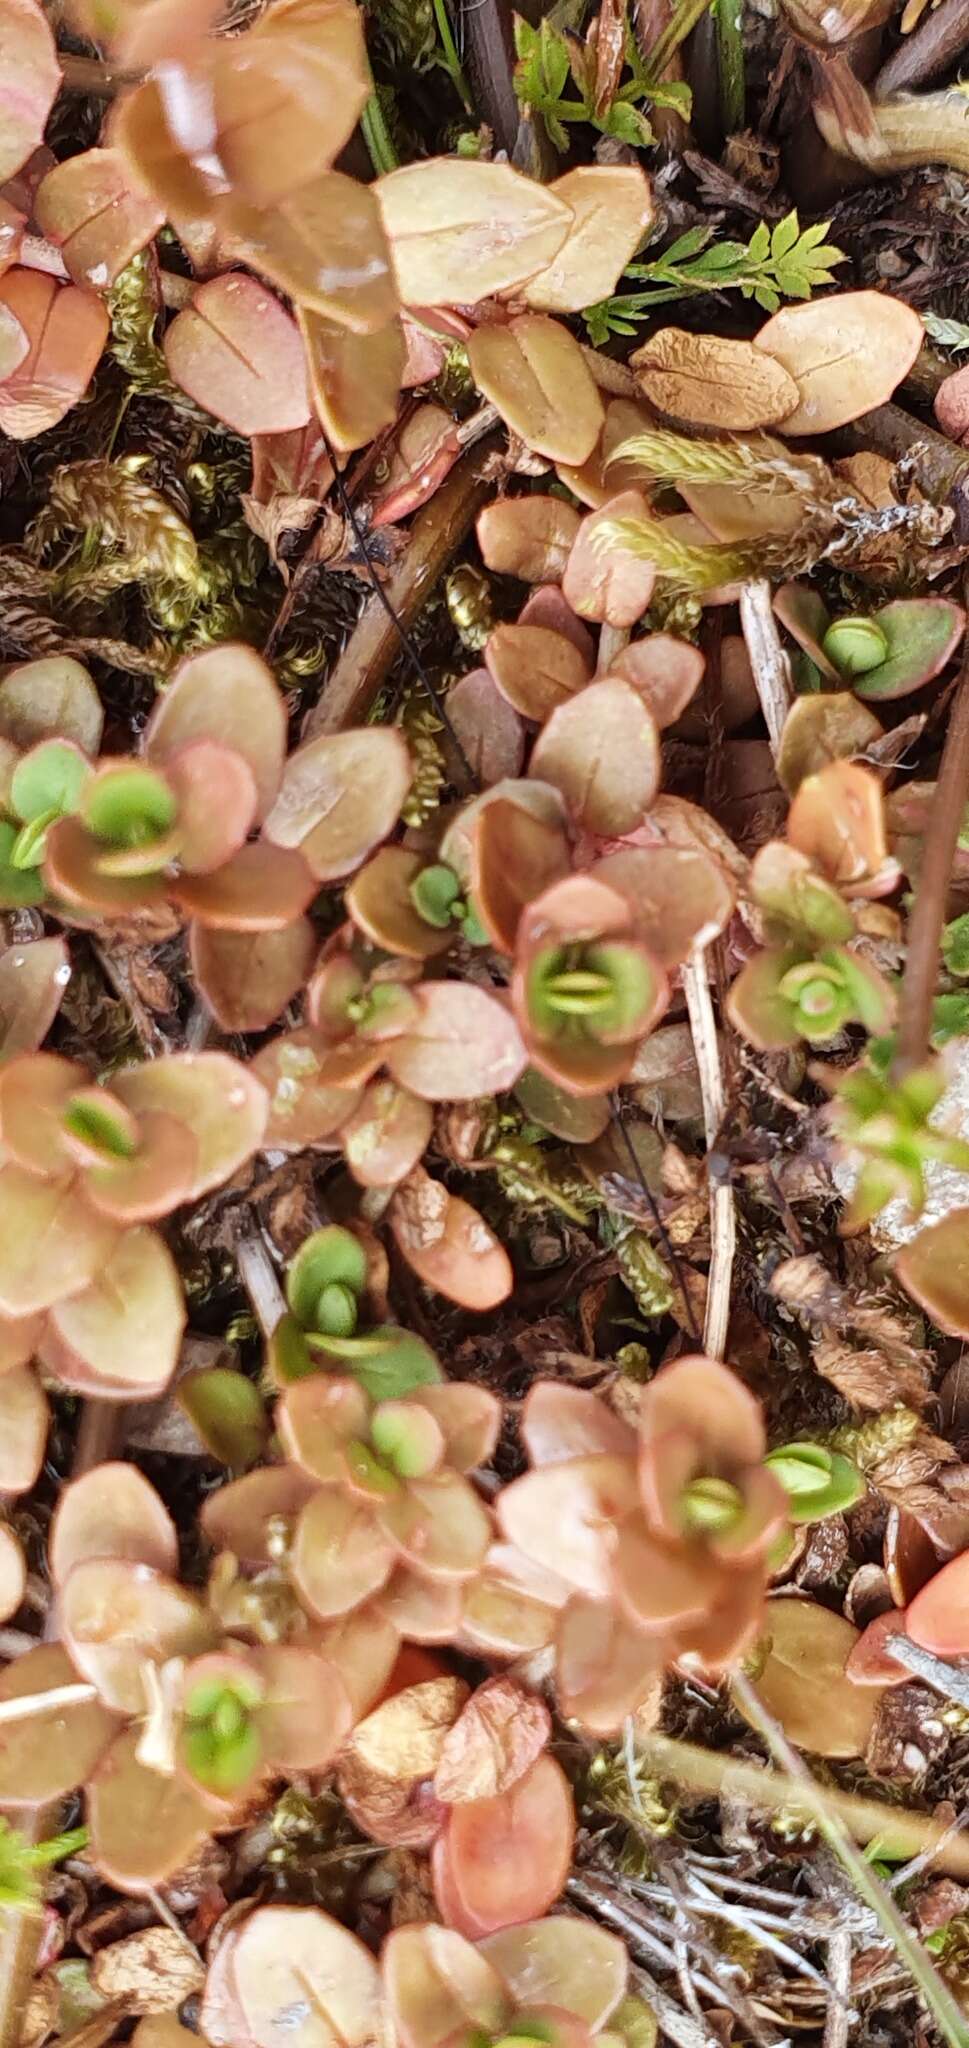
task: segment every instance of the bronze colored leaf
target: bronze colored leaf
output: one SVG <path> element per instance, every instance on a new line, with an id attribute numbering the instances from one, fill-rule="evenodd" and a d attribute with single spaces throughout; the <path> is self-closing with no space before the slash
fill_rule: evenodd
<path id="1" fill-rule="evenodd" d="M 780 362 L 768 357 L 769 369 L 753 343 L 707 333 L 693 333 L 673 326 L 659 330 L 630 360 L 646 398 L 666 414 L 693 425 L 748 431 L 780 422 L 797 409 L 799 399 L 798 385 Z"/>
<path id="2" fill-rule="evenodd" d="M 477 538 L 485 565 L 496 573 L 516 576 L 524 581 L 537 584 L 560 582 L 580 527 L 579 514 L 561 498 L 531 495 L 500 498 L 484 508 L 477 521 Z"/>
<path id="3" fill-rule="evenodd" d="M 553 461 L 579 466 L 587 460 L 595 446 L 604 421 L 602 402 L 578 343 L 564 325 L 543 314 L 526 314 L 504 326 L 480 325 L 468 340 L 467 351 L 473 377 L 483 395 L 494 404 L 507 425 L 535 452 Z"/>
<path id="4" fill-rule="evenodd" d="M 551 1730 L 551 1716 L 543 1701 L 506 1676 L 499 1676 L 478 1687 L 445 1735 L 435 1770 L 434 1787 L 437 1797 L 450 1805 L 488 1798 L 506 1791 L 535 1762 L 546 1746 Z"/>
<path id="5" fill-rule="evenodd" d="M 791 1742 L 809 1753 L 835 1759 L 848 1759 L 864 1755 L 872 1729 L 880 1695 L 875 1688 L 852 1685 L 844 1669 L 860 1633 L 842 1616 L 808 1600 L 786 1597 L 767 1602 L 765 1625 L 768 1653 L 756 1686 L 769 1712 L 777 1718 Z M 735 1704 L 743 1715 L 743 1700 L 738 1698 Z"/>
<path id="6" fill-rule="evenodd" d="M 303 307 L 356 333 L 376 333 L 392 321 L 398 310 L 398 294 L 390 251 L 374 189 L 337 171 L 328 171 L 261 211 L 234 200 L 227 215 L 234 236 L 244 244 L 251 263 Z"/>
<path id="7" fill-rule="evenodd" d="M 658 729 L 653 718 L 634 689 L 621 680 L 610 678 L 589 684 L 586 689 L 554 711 L 534 745 L 530 772 L 560 790 L 578 826 L 595 835 L 621 836 L 640 825 L 659 788 L 661 761 Z"/>
<path id="8" fill-rule="evenodd" d="M 799 405 L 784 418 L 783 430 L 786 435 L 815 435 L 833 430 L 886 402 L 910 369 L 922 344 L 925 332 L 919 315 L 901 300 L 879 291 L 858 291 L 784 307 L 767 322 L 758 335 L 753 347 L 770 355 L 797 382 Z"/>
<path id="9" fill-rule="evenodd" d="M 103 304 L 93 293 L 72 285 L 64 287 L 46 273 L 13 267 L 0 280 L 0 307 L 13 315 L 28 339 L 28 351 L 0 386 L 0 429 L 16 441 L 30 439 L 58 423 L 85 393 L 100 359 L 109 330 L 108 314 Z"/>
<path id="10" fill-rule="evenodd" d="M 582 522 L 563 577 L 563 594 L 579 616 L 626 630 L 636 624 L 648 608 L 657 573 L 652 562 L 637 556 L 613 538 L 604 546 L 606 523 L 615 520 L 639 520 L 649 518 L 649 504 L 641 491 L 631 489 L 615 495 Z"/>
<path id="11" fill-rule="evenodd" d="M 554 261 L 526 284 L 521 295 L 534 310 L 567 315 L 580 312 L 586 307 L 613 294 L 622 275 L 642 241 L 654 215 L 651 183 L 638 165 L 594 166 L 580 166 L 554 181 L 547 189 L 572 209 L 574 220 Z"/>
<path id="12" fill-rule="evenodd" d="M 547 267 L 562 246 L 574 220 L 571 207 L 544 186 L 521 175 L 509 165 L 448 156 L 410 164 L 380 179 L 376 189 L 390 243 L 402 300 L 408 306 L 427 307 L 474 303 L 521 283 Z"/>
<path id="13" fill-rule="evenodd" d="M 367 444 L 396 417 L 406 352 L 400 321 L 395 319 L 371 334 L 357 334 L 312 310 L 301 310 L 299 317 L 305 345 L 313 403 L 332 445 L 340 451 L 350 452 Z"/>
<path id="14" fill-rule="evenodd" d="M 76 284 L 103 291 L 113 285 L 126 265 L 149 242 L 164 222 L 164 210 L 150 193 L 134 185 L 119 149 L 92 149 L 55 166 L 41 181 L 35 200 L 35 215 L 39 228 L 61 251 L 69 274 Z"/>
<path id="15" fill-rule="evenodd" d="M 61 75 L 52 31 L 37 0 L 4 0 L 0 10 L 0 183 L 12 178 L 42 142 L 47 118 L 60 86 Z"/>
<path id="16" fill-rule="evenodd" d="M 490 674 L 499 691 L 523 717 L 542 724 L 556 708 L 584 688 L 591 678 L 591 664 L 571 640 L 545 626 L 516 624 L 497 626 L 486 643 L 485 660 Z"/>

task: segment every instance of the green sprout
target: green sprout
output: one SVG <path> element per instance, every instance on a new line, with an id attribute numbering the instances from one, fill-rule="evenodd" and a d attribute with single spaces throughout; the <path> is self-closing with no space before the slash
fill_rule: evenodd
<path id="1" fill-rule="evenodd" d="M 40 1871 L 84 1850 L 89 1839 L 87 1827 L 79 1827 L 36 1844 L 30 1842 L 23 1832 L 0 1818 L 0 1906 L 10 1912 L 36 1913 L 42 1904 L 42 1888 L 39 1876 Z"/>

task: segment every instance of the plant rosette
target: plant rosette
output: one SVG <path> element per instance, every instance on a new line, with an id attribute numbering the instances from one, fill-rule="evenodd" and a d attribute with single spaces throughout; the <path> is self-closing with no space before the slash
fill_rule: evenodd
<path id="1" fill-rule="evenodd" d="M 286 1270 L 287 1311 L 269 1339 L 268 1364 L 276 1384 L 280 1387 L 318 1373 L 335 1372 L 352 1377 L 372 1400 L 403 1398 L 420 1387 L 440 1383 L 442 1376 L 436 1356 L 420 1338 L 397 1326 L 360 1327 L 371 1285 L 368 1255 L 361 1241 L 352 1232 L 338 1225 L 323 1226 L 306 1240 Z"/>
<path id="2" fill-rule="evenodd" d="M 832 619 L 819 595 L 804 584 L 788 583 L 781 586 L 774 598 L 774 610 L 822 678 L 848 685 L 862 700 L 887 701 L 907 696 L 936 678 L 957 650 L 965 630 L 965 612 L 959 604 L 940 598 L 898 599 L 868 614 Z"/>
<path id="3" fill-rule="evenodd" d="M 840 1228 L 843 1234 L 853 1234 L 867 1226 L 893 1199 L 904 1198 L 914 1216 L 920 1215 L 926 1200 L 925 1168 L 936 1162 L 964 1174 L 969 1172 L 969 1142 L 929 1121 L 944 1095 L 948 1081 L 940 1060 L 921 1067 L 895 1082 L 864 1063 L 847 1072 L 817 1066 L 814 1076 L 834 1094 L 827 1113 L 829 1125 L 839 1141 L 861 1164 Z"/>
<path id="4" fill-rule="evenodd" d="M 238 1062 L 222 1053 L 177 1054 L 114 1073 L 110 1088 L 95 1086 L 84 1066 L 54 1054 L 31 1051 L 0 1068 L 0 1130 L 5 1158 L 0 1173 L 0 1355 L 0 1407 L 4 1422 L 0 1475 L 5 1492 L 29 1491 L 41 1464 L 48 1420 L 47 1402 L 29 1364 L 34 1359 L 71 1390 L 124 1402 L 157 1398 L 175 1368 L 185 1319 L 182 1290 L 170 1251 L 151 1225 L 230 1179 L 262 1144 L 267 1114 L 266 1093 Z"/>
<path id="5" fill-rule="evenodd" d="M 573 1594 L 557 1618 L 557 1692 L 562 1710 L 596 1733 L 610 1733 L 648 1700 L 658 1709 L 658 1682 L 664 1670 L 683 1661 L 712 1673 L 729 1667 L 755 1637 L 759 1625 L 773 1548 L 788 1519 L 788 1494 L 765 1464 L 766 1446 L 761 1408 L 728 1367 L 696 1355 L 662 1369 L 643 1391 L 637 1432 L 590 1394 L 551 1382 L 538 1382 L 526 1400 L 522 1428 L 533 1470 L 503 1491 L 497 1507 L 505 1541 Z"/>

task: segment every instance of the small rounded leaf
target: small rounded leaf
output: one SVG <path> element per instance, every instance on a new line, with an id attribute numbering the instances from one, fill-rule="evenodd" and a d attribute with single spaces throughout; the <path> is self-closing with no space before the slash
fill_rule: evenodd
<path id="1" fill-rule="evenodd" d="M 579 514 L 561 498 L 532 495 L 497 499 L 480 513 L 475 531 L 485 566 L 498 574 L 514 576 L 533 584 L 560 583 L 581 523 Z"/>
<path id="2" fill-rule="evenodd" d="M 90 1286 L 70 1300 L 54 1304 L 51 1325 L 59 1342 L 58 1372 L 69 1386 L 97 1392 L 102 1398 L 124 1400 L 152 1399 L 165 1390 L 175 1368 L 187 1315 L 176 1265 L 162 1238 L 152 1229 L 138 1227 L 125 1231 L 98 1265 Z"/>
<path id="3" fill-rule="evenodd" d="M 896 1257 L 895 1270 L 903 1285 L 938 1327 L 950 1335 L 969 1339 L 969 1209 L 959 1208 L 950 1211 L 938 1222 L 918 1232 Z"/>
<path id="4" fill-rule="evenodd" d="M 61 73 L 52 32 L 38 0 L 4 0 L 0 12 L 0 183 L 12 179 L 43 141 L 45 124 L 61 83 Z"/>
<path id="5" fill-rule="evenodd" d="M 497 1307 L 513 1290 L 513 1273 L 508 1255 L 484 1219 L 470 1204 L 452 1194 L 419 1167 L 395 1193 L 388 1214 L 395 1240 L 410 1265 L 425 1284 L 466 1308 L 481 1312 Z"/>
<path id="6" fill-rule="evenodd" d="M 0 385 L 0 429 L 16 441 L 30 439 L 57 424 L 84 394 L 100 359 L 109 331 L 108 313 L 100 299 L 91 292 L 72 285 L 61 286 L 54 278 L 38 271 L 12 268 L 0 280 L 0 307 L 13 315 L 28 338 L 29 351 Z"/>
<path id="7" fill-rule="evenodd" d="M 798 406 L 783 419 L 784 435 L 814 435 L 829 432 L 886 402 L 912 366 L 925 335 L 919 314 L 886 292 L 857 291 L 783 307 L 762 328 L 753 345 L 773 358 L 795 380 L 799 395 Z"/>
<path id="8" fill-rule="evenodd" d="M 49 1569 L 55 1586 L 62 1585 L 73 1566 L 92 1558 L 117 1558 L 143 1563 L 166 1575 L 177 1571 L 178 1545 L 174 1525 L 157 1492 L 134 1465 L 111 1461 L 70 1483 L 63 1491 L 52 1522 L 49 1545 Z"/>
<path id="9" fill-rule="evenodd" d="M 381 178 L 376 188 L 393 256 L 401 297 L 406 305 L 421 307 L 470 303 L 475 303 L 537 274 L 555 258 L 573 222 L 572 208 L 547 187 L 521 175 L 509 165 L 448 157 L 410 164 Z"/>
<path id="10" fill-rule="evenodd" d="M 517 1023 L 498 998 L 468 982 L 425 982 L 415 989 L 419 1014 L 402 1035 L 388 1042 L 385 1061 L 396 1081 L 427 1101 L 465 1101 L 511 1088 L 524 1070 L 528 1060 Z"/>
<path id="11" fill-rule="evenodd" d="M 536 453 L 554 461 L 578 466 L 586 461 L 596 444 L 604 418 L 602 402 L 578 343 L 564 326 L 544 314 L 526 314 L 511 321 L 507 326 L 483 325 L 474 330 L 467 343 L 469 363 L 479 391 L 495 405 L 507 425 Z"/>
<path id="12" fill-rule="evenodd" d="M 654 633 L 634 642 L 618 654 L 610 664 L 610 674 L 619 677 L 635 690 L 661 729 L 676 723 L 694 696 L 704 675 L 705 661 L 700 649 L 667 633 Z"/>
<path id="13" fill-rule="evenodd" d="M 40 231 L 61 250 L 68 273 L 75 283 L 103 291 L 111 287 L 135 255 L 148 244 L 164 222 L 166 212 L 150 192 L 133 183 L 121 152 L 114 148 L 94 148 L 54 166 L 42 180 L 35 197 L 35 215 Z"/>
<path id="14" fill-rule="evenodd" d="M 638 248 L 655 214 L 650 182 L 638 164 L 610 166 L 580 166 L 552 182 L 546 189 L 572 209 L 573 218 L 564 244 L 549 267 L 529 279 L 520 294 L 533 310 L 570 315 L 613 295 L 622 274 Z"/>
<path id="15" fill-rule="evenodd" d="M 745 432 L 786 420 L 799 406 L 799 386 L 781 363 L 749 342 L 709 333 L 694 333 L 672 326 L 661 329 L 631 357 L 631 366 L 647 399 L 662 412 L 691 425 Z"/>
<path id="16" fill-rule="evenodd" d="M 99 1700 L 91 1699 L 66 1706 L 60 1701 L 47 1710 L 40 1706 L 28 1716 L 0 1724 L 0 1798 L 5 1806 L 30 1809 L 62 1797 L 87 1781 L 116 1733 L 119 1722 Z M 39 1696 L 77 1682 L 77 1672 L 62 1645 L 51 1643 L 27 1651 L 8 1664 L 0 1679 L 0 1701 Z"/>
<path id="17" fill-rule="evenodd" d="M 578 826 L 591 834 L 620 837 L 639 826 L 659 789 L 661 763 L 658 730 L 653 718 L 634 689 L 621 681 L 610 678 L 590 684 L 582 693 L 554 711 L 537 740 L 531 757 L 530 772 L 560 790 Z"/>
<path id="18" fill-rule="evenodd" d="M 317 937 L 308 919 L 300 916 L 278 929 L 257 930 L 217 929 L 195 920 L 190 935 L 191 964 L 200 991 L 220 1027 L 227 1033 L 249 1033 L 266 1029 L 277 1020 L 306 985 L 317 951 Z M 254 1063 L 254 1070 L 271 1091 L 267 1070 Z M 276 1041 L 260 1057 L 275 1055 Z"/>
<path id="19" fill-rule="evenodd" d="M 251 2048 L 278 2048 L 282 2031 L 292 2048 L 365 2048 L 380 2035 L 379 1972 L 375 1961 L 363 1943 L 318 1908 L 268 1905 L 259 1909 L 245 1922 L 233 1946 L 233 1984 Z"/>
<path id="20" fill-rule="evenodd" d="M 400 321 L 393 319 L 373 333 L 360 334 L 312 309 L 301 308 L 299 318 L 306 353 L 311 392 L 316 413 L 336 451 L 350 452 L 365 445 L 395 421 L 405 366 L 406 347 Z"/>
<path id="21" fill-rule="evenodd" d="M 244 756 L 255 778 L 259 799 L 258 818 L 264 817 L 278 788 L 286 751 L 286 708 L 270 669 L 254 649 L 241 643 L 227 643 L 187 657 L 178 667 L 157 702 L 145 735 L 145 754 L 152 763 L 162 766 L 176 750 L 200 740 L 211 740 Z"/>
<path id="22" fill-rule="evenodd" d="M 140 1763 L 136 1754 L 141 1732 L 137 1727 L 117 1737 L 88 1783 L 88 1816 L 91 1838 L 88 1854 L 104 1879 L 135 1896 L 149 1892 L 189 1864 L 197 1848 L 209 1837 L 213 1816 L 211 1803 L 179 1774 L 166 1777 Z"/>
<path id="23" fill-rule="evenodd" d="M 304 355 L 297 325 L 275 297 L 256 280 L 242 273 L 231 273 L 195 287 L 190 305 L 176 317 L 163 340 L 170 376 L 194 401 L 241 435 L 280 432 L 303 427 L 310 416 Z"/>
<path id="24" fill-rule="evenodd" d="M 631 628 L 645 614 L 652 595 L 656 573 L 654 563 L 637 556 L 616 539 L 606 540 L 606 525 L 613 520 L 639 520 L 649 517 L 648 503 L 642 492 L 630 489 L 610 498 L 582 522 L 563 577 L 563 594 L 579 616 L 623 629 Z"/>
<path id="25" fill-rule="evenodd" d="M 265 1089 L 251 1071 L 227 1054 L 205 1051 L 166 1055 L 136 1067 L 120 1070 L 113 1078 L 114 1091 L 137 1116 L 156 1110 L 185 1123 L 195 1135 L 198 1149 L 195 1177 L 187 1199 L 197 1199 L 233 1176 L 261 1145 L 268 1114 L 268 1099 Z"/>
<path id="26" fill-rule="evenodd" d="M 517 712 L 497 687 L 487 669 L 481 668 L 470 672 L 453 685 L 448 693 L 447 708 L 452 727 L 476 778 L 483 787 L 489 787 L 508 777 L 517 777 L 521 771 L 524 755 L 524 728 Z"/>
<path id="27" fill-rule="evenodd" d="M 562 1768 L 550 1757 L 541 1757 L 508 1790 L 495 1797 L 454 1806 L 447 1830 L 434 1847 L 432 1870 L 438 1902 L 448 1922 L 475 1939 L 545 1913 L 561 1892 L 569 1869 L 575 1833 L 575 1819 L 571 1789 Z"/>
<path id="28" fill-rule="evenodd" d="M 46 1397 L 33 1370 L 26 1363 L 10 1367 L 0 1375 L 0 1491 L 12 1496 L 29 1492 L 36 1483 L 43 1461 L 50 1418 Z"/>
<path id="29" fill-rule="evenodd" d="M 485 650 L 486 667 L 499 691 L 520 715 L 541 725 L 557 707 L 583 689 L 591 678 L 591 663 L 572 640 L 543 625 L 499 625 L 489 637 Z"/>
<path id="30" fill-rule="evenodd" d="M 756 1686 L 769 1712 L 778 1719 L 791 1742 L 815 1755 L 844 1759 L 863 1756 L 871 1733 L 878 1701 L 876 1690 L 854 1686 L 846 1675 L 846 1665 L 860 1634 L 842 1616 L 804 1599 L 784 1598 L 768 1602 L 765 1621 L 768 1654 Z M 824 1714 L 818 1714 L 818 1700 L 824 1698 Z M 744 1713 L 743 1699 L 736 1700 L 740 1713 Z"/>
<path id="31" fill-rule="evenodd" d="M 406 743 L 398 730 L 371 726 L 360 730 L 324 735 L 299 748 L 287 761 L 279 794 L 266 822 L 266 837 L 282 847 L 298 847 L 315 877 L 322 881 L 337 880 L 352 872 L 394 828 L 411 783 L 412 767 Z"/>

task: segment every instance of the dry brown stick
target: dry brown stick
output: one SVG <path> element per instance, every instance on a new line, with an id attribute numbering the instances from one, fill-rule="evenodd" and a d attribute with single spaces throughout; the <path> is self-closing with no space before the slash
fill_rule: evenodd
<path id="1" fill-rule="evenodd" d="M 916 30 L 904 40 L 878 71 L 871 90 L 874 98 L 880 100 L 938 77 L 955 61 L 969 44 L 969 0 L 941 0 L 941 4 L 929 12 Z"/>
<path id="2" fill-rule="evenodd" d="M 711 1240 L 711 1253 L 704 1321 L 704 1348 L 708 1355 L 721 1360 L 725 1355 L 736 1244 L 736 1214 L 733 1188 L 729 1178 L 715 1179 L 709 1175 L 709 1160 L 726 1112 L 726 1098 L 706 959 L 703 949 L 698 947 L 684 963 L 681 972 L 701 1088 L 707 1151 Z"/>
<path id="3" fill-rule="evenodd" d="M 408 629 L 427 602 L 486 499 L 490 486 L 482 471 L 490 443 L 485 443 L 464 455 L 442 487 L 416 517 L 406 550 L 385 584 L 386 595 L 401 624 Z M 328 679 L 320 700 L 305 724 L 304 738 L 308 739 L 365 721 L 379 690 L 401 650 L 399 634 L 375 591 L 366 602 L 349 640 Z"/>
<path id="4" fill-rule="evenodd" d="M 930 830 L 925 834 L 922 859 L 908 931 L 907 950 L 901 990 L 898 1034 L 893 1073 L 899 1078 L 924 1062 L 929 1052 L 932 1015 L 950 879 L 969 793 L 969 644 L 964 653 L 937 783 Z M 964 583 L 965 597 L 969 601 L 969 576 Z"/>

